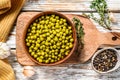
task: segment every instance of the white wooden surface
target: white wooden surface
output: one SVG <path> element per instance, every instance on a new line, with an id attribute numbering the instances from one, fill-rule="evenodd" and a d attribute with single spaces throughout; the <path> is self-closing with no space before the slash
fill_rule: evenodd
<path id="1" fill-rule="evenodd" d="M 7 43 L 11 48 L 12 55 L 9 58 L 10 63 L 12 66 L 15 72 L 16 76 L 16 80 L 120 80 L 120 67 L 117 71 L 107 74 L 99 74 L 97 73 L 92 69 L 90 61 L 86 62 L 88 63 L 73 65 L 66 65 L 61 67 L 59 66 L 50 66 L 52 67 L 46 66 L 34 66 L 35 72 L 36 72 L 35 75 L 29 78 L 27 78 L 22 74 L 23 68 L 23 66 L 22 66 L 18 63 L 15 55 L 16 51 L 16 40 L 15 42 L 16 36 L 15 28 L 11 31 L 9 39 L 7 42 Z M 87 13 L 94 12 L 96 14 L 94 10 L 92 10 L 89 8 L 90 2 L 91 0 L 28 0 L 23 8 L 21 12 L 28 11 L 39 11 L 54 10 L 59 11 L 66 14 L 67 13 L 77 14 L 81 14 L 83 12 Z M 107 0 L 108 5 L 110 10 L 114 12 L 115 18 L 117 19 L 117 23 L 113 24 L 114 31 L 116 31 L 120 32 L 120 0 Z M 98 25 L 99 24 L 94 23 L 99 30 L 103 32 L 106 32 L 106 30 L 105 30 Z M 120 46 L 117 47 L 120 48 Z"/>

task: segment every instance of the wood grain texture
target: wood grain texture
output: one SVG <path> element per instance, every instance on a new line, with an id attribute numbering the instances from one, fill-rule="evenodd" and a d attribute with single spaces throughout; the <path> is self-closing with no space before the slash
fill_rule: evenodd
<path id="1" fill-rule="evenodd" d="M 33 66 L 35 70 L 35 75 L 31 77 L 28 78 L 26 77 L 22 74 L 23 70 L 23 66 L 22 66 L 18 63 L 16 58 L 15 56 L 16 50 L 11 50 L 12 54 L 9 58 L 9 62 L 10 62 L 16 74 L 16 80 L 120 80 L 120 68 L 113 72 L 108 74 L 99 74 L 97 73 L 92 69 L 90 61 L 88 63 L 80 64 L 72 64 L 61 66 L 49 66 L 51 67 L 47 66 Z M 120 46 L 119 47 L 120 49 Z"/>
<path id="2" fill-rule="evenodd" d="M 112 40 L 113 35 L 110 33 L 102 33 L 97 30 L 97 29 L 89 19 L 81 16 L 78 16 L 70 14 L 65 14 L 71 21 L 73 17 L 78 17 L 81 21 L 83 23 L 84 31 L 85 31 L 84 42 L 85 46 L 84 44 L 84 48 L 81 52 L 80 50 L 80 57 L 78 57 L 75 55 L 70 58 L 68 58 L 70 59 L 66 61 L 61 65 L 65 65 L 67 62 L 67 64 L 70 63 L 68 64 L 79 63 L 83 63 L 89 60 L 95 52 L 99 47 L 99 46 L 103 44 L 116 45 L 120 45 L 120 40 L 118 39 L 115 41 Z M 17 31 L 16 38 L 17 36 L 16 40 L 17 48 L 16 46 L 17 54 L 18 62 L 23 65 L 38 65 L 30 59 L 29 56 L 28 56 L 23 44 L 24 43 L 23 40 L 23 36 L 25 35 L 24 32 L 26 28 L 26 25 L 28 25 L 27 23 L 35 16 L 39 14 L 39 12 L 26 12 L 22 13 L 19 17 L 18 16 L 17 23 L 16 33 Z"/>
<path id="3" fill-rule="evenodd" d="M 15 42 L 16 38 L 16 25 L 14 25 L 14 28 L 11 32 L 9 36 L 9 40 L 8 38 L 7 43 L 10 47 L 11 48 L 16 48 L 16 40 Z M 117 23 L 113 23 L 112 26 L 114 32 L 120 32 L 120 13 L 113 13 L 116 19 L 117 19 Z M 109 31 L 105 29 L 98 24 L 93 21 L 92 21 L 96 27 L 100 32 L 104 32 L 104 33 Z M 71 14 L 80 15 L 83 13 L 79 12 L 61 12 L 64 14 Z M 99 16 L 95 13 L 93 13 L 94 15 L 98 17 Z M 85 13 L 88 14 L 90 13 Z"/>
<path id="4" fill-rule="evenodd" d="M 15 77 L 14 72 L 10 64 L 9 64 L 7 59 L 3 59 L 5 60 L 0 60 L 0 80 L 15 80 Z M 7 76 L 6 77 L 6 75 L 7 75 Z"/>
<path id="5" fill-rule="evenodd" d="M 94 11 L 89 8 L 90 2 L 93 0 L 28 0 L 28 1 L 25 6 L 24 5 L 23 11 L 44 11 L 49 10 L 64 11 L 88 11 L 86 12 L 90 11 Z M 116 12 L 120 11 L 120 6 L 119 8 L 120 1 L 118 0 L 107 0 L 108 6 L 108 7 L 111 11 L 115 11 Z"/>
<path id="6" fill-rule="evenodd" d="M 120 68 L 114 72 L 113 73 L 105 74 L 99 74 L 97 73 L 92 69 L 90 61 L 86 63 L 82 64 L 75 64 L 77 65 L 72 64 L 61 66 L 55 66 L 51 67 L 45 66 L 34 66 L 35 72 L 36 72 L 35 75 L 29 78 L 27 78 L 22 74 L 23 68 L 17 61 L 15 53 L 16 53 L 16 38 L 15 36 L 16 34 L 15 27 L 13 31 L 12 30 L 9 39 L 7 42 L 8 44 L 11 48 L 11 52 L 13 53 L 9 58 L 9 60 L 16 74 L 16 80 L 120 80 Z M 61 12 L 66 14 L 70 13 L 75 14 L 81 14 L 83 12 L 88 13 L 88 14 L 93 11 L 88 6 L 90 5 L 90 1 L 93 1 L 91 0 L 28 0 L 28 1 L 25 5 L 22 10 L 23 11 L 27 12 L 28 11 L 42 11 L 54 9 Z M 120 5 L 120 0 L 107 0 L 108 2 L 109 8 L 114 11 L 119 13 L 114 13 L 116 20 L 117 18 L 117 23 L 114 23 L 113 26 L 114 30 L 112 31 L 116 31 L 120 32 L 120 10 L 119 3 Z M 103 28 L 93 21 L 98 30 L 102 32 L 109 32 Z M 64 5 L 68 3 L 69 3 L 68 6 L 66 6 Z M 117 46 L 117 49 L 120 48 L 120 46 Z M 77 5 L 71 5 L 72 3 Z M 95 12 L 94 14 L 97 16 L 98 16 Z M 58 5 L 56 4 L 60 4 L 60 6 Z M 71 7 L 68 7 L 69 6 Z M 86 7 L 88 8 L 85 8 Z M 119 50 L 120 52 L 120 49 Z"/>

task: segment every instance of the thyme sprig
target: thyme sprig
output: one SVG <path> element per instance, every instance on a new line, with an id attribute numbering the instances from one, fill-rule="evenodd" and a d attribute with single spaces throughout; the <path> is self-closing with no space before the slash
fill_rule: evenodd
<path id="1" fill-rule="evenodd" d="M 120 39 L 120 35 L 114 32 L 112 32 L 111 23 L 110 14 L 109 16 L 110 12 L 107 6 L 106 0 L 93 0 L 91 3 L 90 8 L 96 10 L 99 16 L 99 18 L 97 17 L 92 13 L 90 15 L 82 14 L 85 16 L 92 19 L 104 28 L 111 31 L 111 32 L 114 36 L 115 37 L 119 39 Z"/>
<path id="2" fill-rule="evenodd" d="M 76 30 L 78 43 L 78 47 L 82 49 L 83 49 L 84 45 L 84 40 L 83 40 L 85 32 L 84 34 L 84 30 L 83 25 L 81 22 L 78 18 L 75 17 L 71 20 L 74 22 Z"/>
<path id="3" fill-rule="evenodd" d="M 91 18 L 96 22 L 100 24 L 98 25 L 100 25 L 107 29 L 111 30 L 111 21 L 109 15 L 110 11 L 108 9 L 107 4 L 105 0 L 93 0 L 91 3 L 90 8 L 96 10 L 98 13 L 100 18 L 96 18 L 93 13 L 90 14 L 90 18 Z"/>

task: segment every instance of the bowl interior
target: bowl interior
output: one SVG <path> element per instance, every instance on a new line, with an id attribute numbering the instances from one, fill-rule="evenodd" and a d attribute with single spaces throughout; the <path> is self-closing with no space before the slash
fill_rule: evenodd
<path id="1" fill-rule="evenodd" d="M 96 72 L 106 74 L 104 73 L 108 73 L 114 71 L 118 68 L 119 68 L 120 64 L 120 54 L 115 48 L 109 47 L 105 47 L 107 48 L 103 48 L 103 49 L 98 51 L 93 55 L 91 65 L 92 63 L 92 67 Z M 115 66 L 111 69 L 107 71 L 103 72 L 96 69 L 93 64 L 94 58 L 100 53 L 105 50 L 108 50 L 106 49 L 111 49 L 115 51 L 117 53 L 115 53 L 117 57 L 117 61 L 118 60 Z"/>
<path id="2" fill-rule="evenodd" d="M 76 48 L 77 40 L 76 35 L 76 31 L 74 26 L 72 22 L 69 18 L 62 14 L 58 12 L 50 11 L 45 11 L 47 12 L 42 12 L 32 18 L 31 18 L 30 22 L 29 20 L 24 31 L 24 35 L 25 34 L 23 38 L 23 46 L 25 49 L 26 54 L 30 57 L 28 58 L 32 58 L 30 59 L 32 60 L 38 64 L 43 65 L 54 65 L 59 64 L 63 62 L 69 58 L 73 53 Z M 73 46 L 73 47 L 68 55 L 64 58 L 57 62 L 48 64 L 42 63 L 39 62 L 30 55 L 28 51 L 28 48 L 25 44 L 25 40 L 27 32 L 27 30 L 32 22 L 38 18 L 44 15 L 49 15 L 50 14 L 54 14 L 58 16 L 66 19 L 68 24 L 71 26 L 72 26 L 73 35 L 72 33 L 74 41 Z"/>

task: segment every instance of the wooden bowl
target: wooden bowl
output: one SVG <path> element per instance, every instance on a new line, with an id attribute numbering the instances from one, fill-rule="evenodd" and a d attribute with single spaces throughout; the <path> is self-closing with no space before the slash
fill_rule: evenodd
<path id="1" fill-rule="evenodd" d="M 46 12 L 42 12 L 37 15 L 36 15 L 29 21 L 28 22 L 24 30 L 24 34 L 23 32 L 24 35 L 22 40 L 24 41 L 22 41 L 23 43 L 22 42 L 24 49 L 25 47 L 25 52 L 29 57 L 31 60 L 40 65 L 47 65 L 45 66 L 55 65 L 59 64 L 67 60 L 74 52 L 76 48 L 77 42 L 77 36 L 76 38 L 77 34 L 76 36 L 76 31 L 74 26 L 71 20 L 63 14 L 59 13 L 60 12 L 50 11 L 44 11 Z M 49 15 L 47 14 L 54 14 L 66 19 L 69 25 L 72 26 L 73 36 L 74 41 L 73 46 L 73 47 L 68 55 L 64 58 L 59 61 L 58 61 L 54 63 L 48 63 L 50 64 L 42 63 L 38 62 L 37 60 L 32 57 L 28 51 L 28 48 L 25 43 L 26 43 L 25 40 L 27 32 L 27 30 L 31 23 L 35 20 L 41 16 L 45 15 Z"/>

